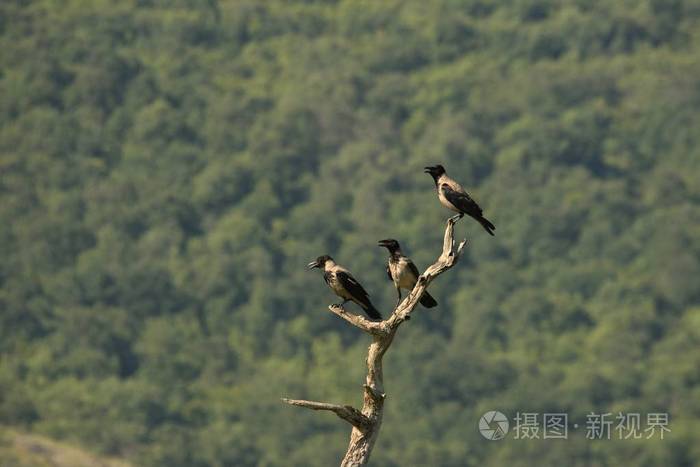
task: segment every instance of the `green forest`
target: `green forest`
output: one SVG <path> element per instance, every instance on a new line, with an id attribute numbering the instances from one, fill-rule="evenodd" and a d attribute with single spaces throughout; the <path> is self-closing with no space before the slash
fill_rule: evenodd
<path id="1" fill-rule="evenodd" d="M 445 220 L 453 214 L 440 205 L 424 166 L 442 164 L 477 200 L 497 229 L 493 238 L 469 217 L 456 224 L 456 237 L 469 240 L 460 263 L 429 286 L 439 307 L 416 310 L 385 356 L 386 416 L 370 464 L 378 466 L 699 466 L 700 460 L 700 0 L 325 0 L 121 0 L 1 0 L 0 5 L 0 428 L 54 440 L 140 467 L 337 466 L 347 446 L 350 427 L 332 414 L 289 407 L 279 400 L 285 396 L 361 406 L 368 336 L 327 311 L 337 299 L 306 263 L 326 253 L 354 272 L 385 317 L 392 311 L 397 295 L 385 272 L 386 252 L 376 241 L 394 237 L 422 270 L 440 254 Z M 569 416 L 568 440 L 483 439 L 477 427 L 480 416 L 491 409 L 505 414 L 563 412 Z M 665 412 L 670 420 L 664 439 L 586 439 L 585 424 L 588 413 L 642 413 Z M 14 466 L 11 451 L 0 449 L 0 464 Z"/>

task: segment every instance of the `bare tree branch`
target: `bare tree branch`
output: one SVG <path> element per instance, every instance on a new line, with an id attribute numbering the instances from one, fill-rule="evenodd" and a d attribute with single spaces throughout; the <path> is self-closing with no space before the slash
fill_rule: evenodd
<path id="1" fill-rule="evenodd" d="M 359 315 L 346 311 L 342 306 L 333 304 L 328 307 L 330 311 L 340 317 L 362 330 L 371 334 L 386 334 L 387 331 L 384 322 L 371 321 Z"/>
<path id="2" fill-rule="evenodd" d="M 410 315 L 417 305 L 420 299 L 430 283 L 438 276 L 455 265 L 459 259 L 468 240 L 463 239 L 455 249 L 454 230 L 455 218 L 448 219 L 443 241 L 443 247 L 442 252 L 438 259 L 421 274 L 415 286 L 406 299 L 401 302 L 387 321 L 390 328 L 394 329 L 402 322 L 410 318 Z"/>
<path id="3" fill-rule="evenodd" d="M 353 426 L 347 451 L 341 463 L 341 467 L 358 466 L 367 464 L 378 435 L 382 420 L 385 395 L 383 383 L 383 375 L 382 358 L 390 346 L 401 323 L 408 320 L 428 286 L 435 278 L 456 264 L 466 244 L 466 238 L 455 247 L 454 236 L 454 225 L 457 218 L 450 218 L 447 222 L 441 254 L 436 261 L 423 272 L 411 292 L 394 310 L 389 318 L 380 322 L 370 321 L 361 316 L 349 313 L 341 307 L 333 305 L 329 307 L 332 312 L 355 326 L 372 335 L 372 342 L 368 348 L 366 381 L 364 386 L 363 405 L 361 412 L 350 406 L 300 400 L 282 399 L 286 403 L 318 410 L 329 410 L 334 412 Z"/>
<path id="4" fill-rule="evenodd" d="M 369 419 L 363 415 L 360 411 L 353 407 L 348 405 L 341 405 L 321 402 L 302 400 L 298 400 L 282 398 L 282 401 L 288 404 L 308 408 L 314 410 L 321 410 L 332 411 L 340 418 L 346 421 L 363 432 L 371 425 Z"/>

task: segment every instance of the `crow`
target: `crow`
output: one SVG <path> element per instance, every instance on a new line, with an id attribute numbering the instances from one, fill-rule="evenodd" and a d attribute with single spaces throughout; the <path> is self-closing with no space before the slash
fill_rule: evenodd
<path id="1" fill-rule="evenodd" d="M 401 301 L 402 296 L 401 291 L 402 288 L 410 291 L 414 288 L 420 274 L 415 264 L 407 256 L 403 255 L 398 241 L 391 239 L 386 239 L 378 242 L 378 245 L 387 248 L 390 254 L 386 269 L 389 278 L 393 281 L 398 294 L 397 307 Z M 420 299 L 420 303 L 427 308 L 431 308 L 437 306 L 435 299 L 426 291 Z"/>
<path id="2" fill-rule="evenodd" d="M 362 286 L 351 274 L 348 270 L 336 264 L 332 258 L 327 255 L 322 255 L 307 265 L 309 269 L 318 268 L 323 268 L 324 272 L 324 279 L 327 284 L 335 294 L 344 300 L 340 305 L 341 306 L 348 301 L 353 301 L 361 307 L 370 319 L 375 320 L 382 320 L 381 315 L 371 302 L 368 294 Z"/>
<path id="3" fill-rule="evenodd" d="M 449 209 L 459 213 L 457 217 L 461 219 L 466 214 L 478 221 L 490 235 L 494 235 L 495 226 L 483 216 L 482 210 L 479 206 L 470 196 L 459 183 L 448 177 L 444 168 L 442 165 L 425 167 L 425 172 L 431 175 L 435 181 L 438 197 L 441 204 Z"/>

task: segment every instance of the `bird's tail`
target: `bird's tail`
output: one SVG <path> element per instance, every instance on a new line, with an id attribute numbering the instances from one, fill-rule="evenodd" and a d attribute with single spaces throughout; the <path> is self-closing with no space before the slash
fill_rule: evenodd
<path id="1" fill-rule="evenodd" d="M 382 317 L 380 313 L 369 300 L 368 300 L 366 304 L 361 305 L 363 309 L 369 318 L 373 320 L 382 320 Z"/>
<path id="2" fill-rule="evenodd" d="M 497 229 L 496 228 L 491 222 L 482 216 L 480 216 L 480 217 L 476 219 L 490 235 L 494 236 L 493 230 Z"/>
<path id="3" fill-rule="evenodd" d="M 425 292 L 421 298 L 420 301 L 421 305 L 422 305 L 427 308 L 432 308 L 438 305 L 436 301 L 429 293 Z"/>

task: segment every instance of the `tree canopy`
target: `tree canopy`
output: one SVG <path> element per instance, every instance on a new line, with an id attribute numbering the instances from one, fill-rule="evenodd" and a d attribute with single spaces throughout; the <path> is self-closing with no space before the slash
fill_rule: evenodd
<path id="1" fill-rule="evenodd" d="M 367 339 L 325 310 L 335 298 L 304 264 L 326 252 L 353 271 L 381 310 L 391 310 L 396 294 L 384 271 L 385 253 L 376 240 L 396 237 L 420 269 L 440 252 L 442 223 L 450 214 L 435 199 L 434 184 L 421 167 L 440 163 L 473 194 L 498 229 L 492 238 L 469 218 L 457 224 L 457 236 L 471 240 L 459 265 L 430 289 L 440 307 L 416 313 L 387 357 L 387 409 L 373 462 L 381 466 L 622 465 L 692 465 L 700 461 L 700 136 L 700 0 L 569 0 L 309 1 L 5 0 L 0 3 L 0 424 L 63 440 L 140 465 L 178 467 L 278 465 L 323 466 L 335 464 L 345 448 L 348 428 L 332 417 L 291 410 L 278 401 L 282 394 L 356 404 L 359 398 Z M 671 433 L 665 440 L 587 440 L 579 429 L 568 441 L 484 440 L 475 427 L 485 411 L 564 412 L 581 426 L 588 412 L 669 412 Z"/>

